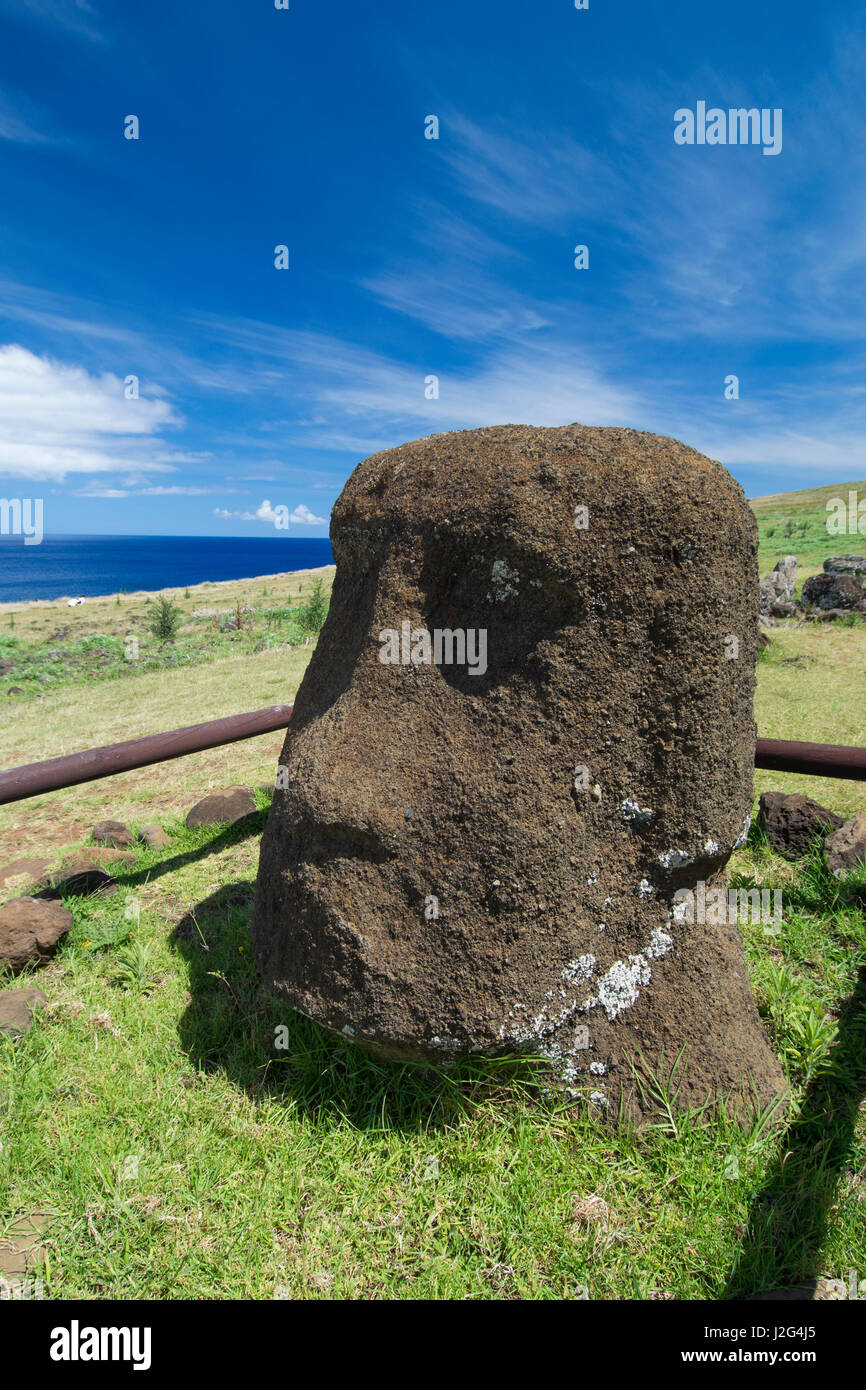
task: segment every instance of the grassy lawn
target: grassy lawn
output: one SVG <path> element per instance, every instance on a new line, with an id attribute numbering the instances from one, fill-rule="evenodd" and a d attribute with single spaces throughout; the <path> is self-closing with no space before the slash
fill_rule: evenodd
<path id="1" fill-rule="evenodd" d="M 864 984 L 866 977 L 866 874 L 843 895 L 815 861 L 796 871 L 756 843 L 738 856 L 740 882 L 782 883 L 789 922 L 778 938 L 745 928 L 755 990 L 801 1112 L 782 1136 L 766 1116 L 745 1133 L 720 1115 L 674 1119 L 661 1103 L 656 1124 L 639 1132 L 617 1131 L 584 1110 L 545 1095 L 530 1067 L 467 1067 L 450 1073 L 379 1063 L 259 995 L 247 927 L 260 826 L 191 833 L 175 820 L 170 851 L 141 853 L 113 898 L 69 901 L 76 917 L 71 940 L 37 979 L 50 1003 L 26 1039 L 0 1042 L 0 1093 L 3 1097 L 0 1211 L 47 1212 L 45 1293 L 57 1298 L 624 1298 L 716 1298 L 802 1280 L 817 1272 L 844 1280 L 866 1250 Z"/>
<path id="2" fill-rule="evenodd" d="M 866 873 L 836 884 L 815 855 L 795 866 L 775 856 L 757 833 L 731 860 L 732 885 L 782 888 L 786 921 L 780 936 L 742 925 L 754 993 L 794 1094 L 786 1118 L 764 1115 L 746 1132 L 719 1113 L 677 1116 L 669 1106 L 677 1078 L 663 1082 L 655 1122 L 637 1132 L 619 1128 L 547 1091 L 530 1064 L 466 1065 L 448 1073 L 378 1062 L 260 995 L 247 930 L 260 833 L 282 738 L 277 733 L 0 809 L 0 861 L 82 844 L 95 820 L 112 815 L 136 827 L 159 820 L 173 836 L 169 850 L 140 850 L 114 896 L 67 900 L 76 924 L 54 961 L 30 978 L 0 983 L 38 984 L 49 1003 L 25 1039 L 0 1038 L 0 1241 L 23 1216 L 46 1213 L 44 1282 L 46 1298 L 566 1298 L 719 1299 L 826 1276 L 866 1275 Z M 176 596 L 185 616 L 174 651 L 147 644 L 145 596 L 107 598 L 70 611 L 52 605 L 4 606 L 0 624 L 18 666 L 2 678 L 26 687 L 22 697 L 6 697 L 0 756 L 5 767 L 293 698 L 312 650 L 296 623 L 314 576 L 306 575 L 206 586 Z M 760 735 L 866 745 L 866 628 L 793 624 L 773 629 L 773 644 L 759 664 L 756 715 Z M 187 831 L 182 816 L 205 792 L 241 781 L 257 788 L 258 818 L 234 829 Z M 803 790 L 843 815 L 866 811 L 866 784 L 758 772 L 755 789 Z M 66 642 L 74 657 L 53 681 L 40 681 L 45 653 Z M 135 630 L 145 657 L 126 663 L 115 645 Z M 822 554 L 859 548 L 851 536 L 827 546 L 825 532 Z M 762 570 L 771 567 L 766 526 L 763 519 Z M 107 656 L 90 668 L 78 658 L 87 650 Z M 783 524 L 780 554 L 797 551 Z M 241 628 L 229 625 L 240 603 Z"/>

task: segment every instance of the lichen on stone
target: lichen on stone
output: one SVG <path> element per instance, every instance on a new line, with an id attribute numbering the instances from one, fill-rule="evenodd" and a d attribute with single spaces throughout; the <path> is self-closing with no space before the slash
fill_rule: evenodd
<path id="1" fill-rule="evenodd" d="M 519 593 L 520 576 L 516 570 L 509 567 L 505 560 L 500 559 L 493 562 L 490 581 L 492 592 L 488 592 L 488 600 L 502 601 L 515 596 Z"/>
<path id="2" fill-rule="evenodd" d="M 655 812 L 650 808 L 641 806 L 633 798 L 626 798 L 621 805 L 621 810 L 624 817 L 629 824 L 638 826 L 648 824 Z"/>

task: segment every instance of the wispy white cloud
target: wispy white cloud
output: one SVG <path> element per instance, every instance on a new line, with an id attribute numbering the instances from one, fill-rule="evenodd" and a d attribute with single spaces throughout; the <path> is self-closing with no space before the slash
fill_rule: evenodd
<path id="1" fill-rule="evenodd" d="M 153 446 L 161 430 L 182 423 L 172 407 L 165 399 L 125 399 L 122 380 L 108 373 L 94 377 L 81 367 L 41 357 L 20 346 L 9 344 L 0 347 L 0 418 L 4 423 L 0 442 L 0 474 L 58 481 L 70 473 L 105 473 L 134 466 L 142 472 L 171 471 L 176 461 L 170 450 Z"/>
<path id="2" fill-rule="evenodd" d="M 87 0 L 0 0 L 0 5 L 6 12 L 16 16 L 28 18 L 46 25 L 64 29 L 96 42 L 105 41 L 98 25 L 98 17 L 94 6 Z"/>
<path id="3" fill-rule="evenodd" d="M 20 95 L 11 93 L 8 89 L 0 89 L 0 140 L 29 145 L 48 144 L 49 136 L 40 128 L 41 122 L 34 112 L 30 103 Z"/>

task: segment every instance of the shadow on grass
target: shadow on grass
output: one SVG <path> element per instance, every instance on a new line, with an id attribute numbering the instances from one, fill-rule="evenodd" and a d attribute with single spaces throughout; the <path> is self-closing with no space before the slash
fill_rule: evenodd
<path id="1" fill-rule="evenodd" d="M 33 893 L 34 897 L 52 900 L 62 900 L 71 908 L 75 899 L 107 897 L 116 892 L 118 888 L 132 889 L 203 860 L 251 837 L 261 837 L 268 816 L 268 807 L 252 812 L 224 828 L 200 845 L 165 858 L 161 858 L 149 866 L 138 869 L 119 869 L 110 862 L 93 872 L 85 871 L 66 879 L 58 886 L 46 886 Z M 90 845 L 72 852 L 86 859 Z"/>
<path id="2" fill-rule="evenodd" d="M 350 1124 L 356 1128 L 410 1132 L 442 1128 L 464 1114 L 468 1104 L 501 1091 L 506 1078 L 512 1095 L 516 1085 L 538 1095 L 539 1072 L 528 1062 L 511 1059 L 460 1062 L 448 1073 L 431 1066 L 383 1061 L 358 1046 L 329 1033 L 261 990 L 248 927 L 254 892 L 252 883 L 238 882 L 224 886 L 189 910 L 172 933 L 171 942 L 189 963 L 191 1000 L 179 1026 L 182 1045 L 198 1071 L 220 1071 L 255 1099 L 283 1101 L 317 1123 L 327 1125 Z"/>
<path id="3" fill-rule="evenodd" d="M 767 1180 L 755 1199 L 733 1272 L 721 1297 L 743 1299 L 771 1290 L 794 1289 L 796 1296 L 807 1300 L 814 1291 L 821 1271 L 821 1255 L 837 1187 L 853 1149 L 858 1110 L 866 1094 L 866 969 L 861 969 L 854 989 L 843 1005 L 838 1024 L 838 1040 L 830 1055 L 830 1067 L 808 1086 L 799 1115 L 781 1136 L 777 1158 Z M 832 1275 L 844 1277 L 844 1271 Z"/>

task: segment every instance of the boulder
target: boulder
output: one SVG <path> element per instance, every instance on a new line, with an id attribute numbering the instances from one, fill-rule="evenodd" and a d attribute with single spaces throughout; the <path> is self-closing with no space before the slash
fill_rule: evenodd
<path id="1" fill-rule="evenodd" d="M 787 601 L 793 597 L 796 583 L 797 559 L 795 555 L 787 555 L 779 560 L 774 567 L 773 573 L 778 576 L 777 585 L 780 596 Z"/>
<path id="2" fill-rule="evenodd" d="M 70 929 L 73 921 L 72 914 L 58 903 L 29 897 L 22 897 L 6 903 L 0 910 L 0 966 L 6 966 L 16 972 L 32 961 L 41 961 L 53 951 L 59 941 Z"/>
<path id="3" fill-rule="evenodd" d="M 780 600 L 772 603 L 770 610 L 770 615 L 777 618 L 789 618 L 796 617 L 800 611 L 799 605 L 793 602 Z"/>
<path id="4" fill-rule="evenodd" d="M 775 573 L 760 578 L 758 597 L 760 614 L 769 615 L 774 604 L 780 600 L 780 594 Z"/>
<path id="5" fill-rule="evenodd" d="M 829 574 L 839 575 L 846 574 L 858 576 L 866 575 L 866 556 L 847 554 L 841 556 L 829 557 L 824 560 L 823 565 L 824 571 Z"/>
<path id="6" fill-rule="evenodd" d="M 776 563 L 774 570 L 759 581 L 759 611 L 764 614 L 770 613 L 774 605 L 780 602 L 787 603 L 792 599 L 796 580 L 797 559 L 793 555 L 784 557 Z"/>
<path id="7" fill-rule="evenodd" d="M 826 839 L 825 850 L 827 867 L 837 877 L 862 867 L 866 860 L 866 814 L 859 814 L 847 820 Z"/>
<path id="8" fill-rule="evenodd" d="M 111 847 L 122 848 L 135 846 L 136 838 L 124 823 L 110 819 L 98 822 L 92 829 L 92 838 L 96 844 Z"/>
<path id="9" fill-rule="evenodd" d="M 670 439 L 623 429 L 507 426 L 437 435 L 374 456 L 356 467 L 334 510 L 331 531 L 337 570 L 329 616 L 301 684 L 280 762 L 288 775 L 279 779 L 262 842 L 251 933 L 263 983 L 296 1010 L 382 1056 L 450 1064 L 459 1056 L 531 1055 L 548 1060 L 568 1090 L 610 1114 L 638 1117 L 655 1103 L 635 1081 L 633 1067 L 669 1068 L 680 1054 L 678 1105 L 732 1096 L 733 1106 L 764 1105 L 785 1086 L 749 989 L 740 931 L 727 908 L 706 914 L 700 892 L 724 888 L 727 857 L 748 831 L 752 798 L 757 577 L 757 526 L 740 487 L 721 465 Z"/>
<path id="10" fill-rule="evenodd" d="M 0 991 L 0 1032 L 7 1033 L 15 1037 L 21 1036 L 30 1030 L 33 1020 L 33 1009 L 45 1005 L 47 1001 L 45 995 L 36 988 L 17 989 Z"/>
<path id="11" fill-rule="evenodd" d="M 186 818 L 187 828 L 228 824 L 232 824 L 255 812 L 256 805 L 252 789 L 247 786 L 232 786 L 223 791 L 210 794 L 192 807 Z"/>
<path id="12" fill-rule="evenodd" d="M 829 831 L 838 829 L 843 823 L 843 819 L 809 797 L 801 793 L 785 794 L 777 792 L 765 792 L 760 796 L 758 824 L 765 832 L 773 849 L 783 857 L 793 860 L 805 854 L 816 837 L 823 838 Z"/>
<path id="13" fill-rule="evenodd" d="M 171 839 L 158 823 L 144 827 L 141 831 L 139 839 L 149 848 L 154 849 L 162 849 L 168 847 L 171 843 Z"/>
<path id="14" fill-rule="evenodd" d="M 804 582 L 802 589 L 802 602 L 824 610 L 837 609 L 856 610 L 864 600 L 864 591 L 860 580 L 851 574 L 829 574 L 825 573 L 812 576 Z"/>

